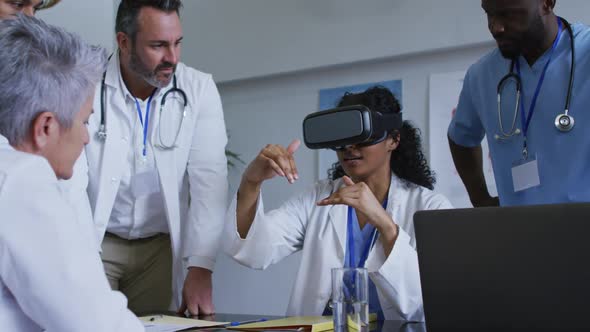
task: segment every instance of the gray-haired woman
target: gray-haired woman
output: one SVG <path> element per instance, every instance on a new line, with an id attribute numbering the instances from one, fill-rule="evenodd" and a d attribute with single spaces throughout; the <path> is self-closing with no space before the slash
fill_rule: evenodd
<path id="1" fill-rule="evenodd" d="M 144 331 L 143 326 L 127 308 L 127 300 L 121 295 L 111 290 L 105 276 L 90 230 L 91 220 L 78 220 L 72 208 L 62 196 L 57 180 L 72 177 L 74 165 L 88 139 L 86 123 L 91 113 L 94 90 L 106 65 L 106 51 L 86 44 L 78 37 L 31 17 L 18 13 L 14 19 L 0 21 L 0 215 L 0 331 Z"/>

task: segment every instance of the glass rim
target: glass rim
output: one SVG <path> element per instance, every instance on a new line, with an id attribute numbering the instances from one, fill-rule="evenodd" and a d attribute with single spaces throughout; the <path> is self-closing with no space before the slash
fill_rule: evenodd
<path id="1" fill-rule="evenodd" d="M 332 268 L 331 271 L 367 271 L 368 273 L 368 269 L 365 267 L 334 267 L 336 268 Z"/>

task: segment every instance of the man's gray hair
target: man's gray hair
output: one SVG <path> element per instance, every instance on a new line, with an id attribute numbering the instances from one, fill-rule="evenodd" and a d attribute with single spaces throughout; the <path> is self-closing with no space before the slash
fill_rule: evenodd
<path id="1" fill-rule="evenodd" d="M 106 53 L 104 49 L 87 44 L 78 36 L 57 27 L 49 25 L 38 19 L 20 14 L 15 18 L 0 20 L 0 134 L 6 137 L 12 145 L 18 145 L 26 139 L 33 121 L 40 112 L 48 111 L 55 114 L 60 125 L 66 128 L 70 128 L 75 117 L 89 97 L 94 94 L 94 89 L 106 67 Z"/>
<path id="2" fill-rule="evenodd" d="M 155 8 L 155 9 L 166 12 L 170 12 L 175 11 L 179 16 L 182 5 L 181 0 L 121 0 L 117 12 L 115 23 L 115 32 L 122 32 L 128 35 L 132 41 L 135 41 L 138 30 L 138 17 L 142 8 L 147 7 Z"/>

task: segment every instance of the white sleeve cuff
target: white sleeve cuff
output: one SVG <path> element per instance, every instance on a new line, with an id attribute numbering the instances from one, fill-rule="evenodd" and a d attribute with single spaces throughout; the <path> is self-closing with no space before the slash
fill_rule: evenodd
<path id="1" fill-rule="evenodd" d="M 215 259 L 209 258 L 211 257 L 194 256 L 190 256 L 183 259 L 184 266 L 187 270 L 190 267 L 199 267 L 207 269 L 211 271 L 213 271 L 213 270 L 215 263 Z"/>

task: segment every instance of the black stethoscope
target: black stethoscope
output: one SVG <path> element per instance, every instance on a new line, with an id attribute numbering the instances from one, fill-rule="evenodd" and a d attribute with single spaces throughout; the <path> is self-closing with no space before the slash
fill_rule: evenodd
<path id="1" fill-rule="evenodd" d="M 517 61 L 512 60 L 510 67 L 510 72 L 499 81 L 497 88 L 498 117 L 500 132 L 493 137 L 497 140 L 505 140 L 521 133 L 520 129 L 516 128 L 516 124 L 518 111 L 521 105 L 522 81 L 519 73 L 514 73 L 514 68 L 519 66 Z M 564 113 L 557 115 L 554 123 L 556 128 L 562 132 L 568 132 L 574 127 L 574 118 L 569 113 L 570 102 L 574 78 L 575 60 L 575 50 L 574 35 L 570 24 L 565 19 L 558 17 L 558 24 L 560 28 L 556 39 L 553 46 L 555 48 L 560 36 L 561 30 L 561 23 L 562 21 L 570 37 L 571 59 L 571 63 L 569 79 L 568 90 L 564 109 Z M 508 81 L 514 81 L 516 86 L 516 101 L 514 113 L 510 130 L 505 132 L 503 125 L 501 104 L 502 102 L 502 91 Z M 540 83 L 541 85 L 544 78 L 544 72 L 543 74 Z M 529 122 L 533 112 L 529 112 Z M 536 96 L 540 88 L 538 85 Z M 548 60 L 547 67 L 551 59 Z M 535 101 L 536 95 L 533 99 Z"/>
<path id="2" fill-rule="evenodd" d="M 176 133 L 176 135 L 172 144 L 165 144 L 161 135 L 161 125 L 158 129 L 159 143 L 155 144 L 158 147 L 167 150 L 173 149 L 178 146 L 176 145 L 186 114 L 186 108 L 188 101 L 185 92 L 181 89 L 177 87 L 177 81 L 176 74 L 173 75 L 173 87 L 168 90 L 163 96 L 160 103 L 160 118 L 162 117 L 162 113 L 166 102 L 166 99 L 170 94 L 177 93 L 181 96 L 183 107 L 182 117 Z M 102 78 L 101 87 L 101 119 L 99 128 L 97 132 L 97 136 L 100 140 L 105 141 L 107 137 L 106 126 L 106 106 L 107 102 L 106 87 L 106 71 L 105 71 Z"/>

